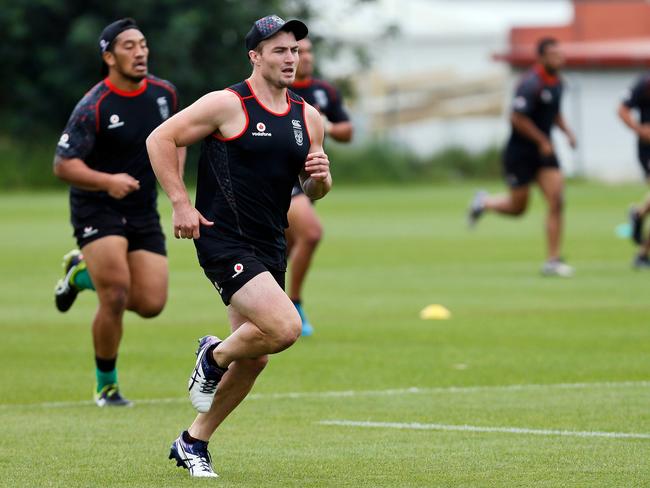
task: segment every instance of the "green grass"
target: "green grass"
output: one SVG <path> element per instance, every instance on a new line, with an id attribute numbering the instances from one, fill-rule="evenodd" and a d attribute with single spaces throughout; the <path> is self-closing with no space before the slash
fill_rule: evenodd
<path id="1" fill-rule="evenodd" d="M 568 227 L 564 253 L 578 273 L 572 280 L 544 279 L 537 274 L 544 255 L 542 228 L 543 204 L 537 195 L 529 214 L 516 222 L 489 215 L 473 233 L 465 228 L 464 209 L 474 188 L 468 185 L 388 188 L 338 188 L 317 207 L 327 230 L 305 293 L 307 309 L 317 334 L 273 358 L 254 389 L 255 396 L 240 406 L 213 438 L 211 449 L 220 478 L 208 484 L 229 487 L 403 487 L 650 487 L 650 439 L 637 439 L 351 427 L 322 425 L 322 419 L 650 434 L 650 305 L 648 298 L 650 274 L 631 271 L 632 245 L 614 236 L 615 226 L 624 221 L 627 206 L 643 194 L 643 187 L 572 184 L 568 191 Z M 197 486 L 197 482 L 166 459 L 170 442 L 194 417 L 186 397 L 186 379 L 192 364 L 196 338 L 206 333 L 227 333 L 223 306 L 198 266 L 191 242 L 170 240 L 170 299 L 164 314 L 150 321 L 127 315 L 119 365 L 122 390 L 134 400 L 171 399 L 167 402 L 141 402 L 129 410 L 100 410 L 89 403 L 94 377 L 89 323 L 96 305 L 95 295 L 85 291 L 67 315 L 54 311 L 52 289 L 60 274 L 59 259 L 73 244 L 67 217 L 67 199 L 63 193 L 21 194 L 0 196 L 2 238 L 0 242 L 0 332 L 0 429 L 0 486 L 63 487 L 114 486 L 135 487 Z M 429 303 L 445 304 L 454 314 L 449 321 L 421 321 L 417 312 Z M 424 389 L 413 393 L 319 396 L 317 392 L 401 389 L 410 387 Z M 299 398 L 271 395 L 292 392 L 315 393 Z M 168 231 L 168 204 L 160 202 Z M 542 385 L 510 390 L 503 385 Z M 453 386 L 482 386 L 477 389 L 449 389 Z M 560 383 L 584 385 L 556 387 Z"/>

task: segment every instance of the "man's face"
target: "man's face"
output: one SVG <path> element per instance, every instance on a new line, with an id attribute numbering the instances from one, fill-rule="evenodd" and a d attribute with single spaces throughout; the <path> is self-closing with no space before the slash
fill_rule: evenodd
<path id="1" fill-rule="evenodd" d="M 148 67 L 147 63 L 149 50 L 144 36 L 138 29 L 128 29 L 118 35 L 113 44 L 113 47 L 111 51 L 104 53 L 104 59 L 107 64 L 121 75 L 129 80 L 139 82 L 148 74 Z"/>
<path id="2" fill-rule="evenodd" d="M 314 58 L 312 48 L 312 42 L 306 38 L 299 41 L 298 42 L 299 63 L 297 69 L 296 78 L 301 79 L 305 79 L 309 78 L 313 75 L 314 67 Z"/>
<path id="3" fill-rule="evenodd" d="M 288 87 L 294 82 L 298 63 L 298 43 L 295 38 L 294 34 L 290 32 L 281 31 L 263 43 L 260 52 L 252 51 L 253 55 L 253 62 L 265 79 L 273 85 L 280 88 Z"/>
<path id="4" fill-rule="evenodd" d="M 563 67 L 564 63 L 564 56 L 560 48 L 559 44 L 551 44 L 546 47 L 543 55 L 540 57 L 542 63 L 548 71 L 553 73 L 559 71 Z"/>

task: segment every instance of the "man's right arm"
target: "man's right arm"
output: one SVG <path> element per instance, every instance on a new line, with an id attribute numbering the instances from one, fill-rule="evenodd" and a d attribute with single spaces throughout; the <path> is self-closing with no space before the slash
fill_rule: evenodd
<path id="1" fill-rule="evenodd" d="M 233 115 L 236 108 L 242 109 L 239 100 L 234 94 L 224 91 L 208 93 L 188 107 L 168 119 L 155 129 L 147 139 L 146 144 L 153 170 L 159 182 L 171 201 L 173 208 L 173 216 L 174 236 L 178 238 L 200 238 L 199 225 L 213 225 L 192 206 L 188 193 L 179 170 L 179 164 L 177 148 L 191 145 L 220 129 Z"/>
<path id="2" fill-rule="evenodd" d="M 53 172 L 57 177 L 75 187 L 90 191 L 105 191 L 112 197 L 116 199 L 120 199 L 139 188 L 139 181 L 126 173 L 112 174 L 94 170 L 85 164 L 85 162 L 79 158 L 66 158 L 56 155 L 54 161 L 54 167 Z"/>
<path id="3" fill-rule="evenodd" d="M 94 170 L 85 163 L 85 159 L 92 151 L 95 145 L 97 135 L 95 101 L 93 97 L 87 95 L 75 107 L 57 144 L 53 165 L 53 171 L 56 177 L 75 187 L 90 191 L 106 191 L 112 198 L 120 199 L 139 188 L 139 183 L 136 179 L 125 173 L 113 174 Z"/>

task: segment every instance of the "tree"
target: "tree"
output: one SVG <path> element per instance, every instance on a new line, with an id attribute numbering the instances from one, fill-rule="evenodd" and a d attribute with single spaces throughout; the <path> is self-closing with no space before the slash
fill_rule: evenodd
<path id="1" fill-rule="evenodd" d="M 4 73 L 0 80 L 0 132 L 27 139 L 35 134 L 56 132 L 62 128 L 75 104 L 85 92 L 100 80 L 101 59 L 99 54 L 98 37 L 104 26 L 118 18 L 133 17 L 146 36 L 150 47 L 150 72 L 174 82 L 179 90 L 182 103 L 188 104 L 208 91 L 220 89 L 244 78 L 250 71 L 243 39 L 254 20 L 270 13 L 306 19 L 310 13 L 305 0 L 114 0 L 110 2 L 71 0 L 9 0 L 0 10 L 0 57 Z"/>

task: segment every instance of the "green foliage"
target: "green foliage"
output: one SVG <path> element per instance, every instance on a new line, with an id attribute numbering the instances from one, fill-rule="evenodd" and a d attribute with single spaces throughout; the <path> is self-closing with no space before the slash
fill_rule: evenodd
<path id="1" fill-rule="evenodd" d="M 419 157 L 408 150 L 392 144 L 376 142 L 360 146 L 353 146 L 331 143 L 326 148 L 332 164 L 332 174 L 336 183 L 403 183 L 425 181 L 442 181 L 468 179 L 485 179 L 498 177 L 500 173 L 500 151 L 495 147 L 482 152 L 473 153 L 459 147 L 451 147 L 428 157 Z M 51 167 L 57 137 L 54 135 L 39 137 L 36 142 L 27 143 L 16 139 L 0 138 L 0 159 L 4 171 L 0 175 L 0 189 L 59 187 L 63 184 L 52 176 Z M 187 184 L 194 185 L 199 154 L 199 145 L 189 148 L 185 177 Z"/>
<path id="2" fill-rule="evenodd" d="M 0 7 L 0 55 L 4 73 L 0 80 L 0 133 L 27 138 L 32 134 L 57 130 L 63 127 L 76 102 L 100 79 L 101 61 L 97 41 L 103 26 L 119 18 L 133 16 L 148 39 L 150 47 L 150 71 L 156 75 L 171 81 L 178 87 L 182 103 L 188 104 L 207 92 L 227 86 L 245 77 L 250 71 L 242 38 L 256 19 L 270 13 L 308 18 L 310 13 L 304 0 L 114 0 L 110 2 L 70 0 L 9 0 Z"/>

